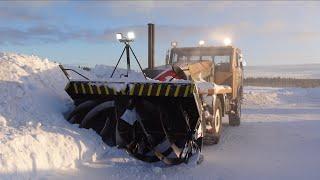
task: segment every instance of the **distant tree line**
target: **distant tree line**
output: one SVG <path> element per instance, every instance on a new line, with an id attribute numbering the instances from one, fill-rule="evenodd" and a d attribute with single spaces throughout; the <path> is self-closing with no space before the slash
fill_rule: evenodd
<path id="1" fill-rule="evenodd" d="M 270 78 L 256 77 L 258 78 L 249 77 L 244 79 L 244 85 L 247 86 L 253 86 L 272 87 L 296 87 L 309 88 L 320 87 L 320 79 L 304 79 L 286 78 L 282 78 L 278 77 Z"/>

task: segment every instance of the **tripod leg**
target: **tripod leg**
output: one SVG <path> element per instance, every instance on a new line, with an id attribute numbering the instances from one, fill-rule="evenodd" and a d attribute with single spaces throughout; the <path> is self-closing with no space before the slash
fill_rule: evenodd
<path id="1" fill-rule="evenodd" d="M 126 48 L 124 48 L 120 57 L 114 69 L 113 70 L 113 71 L 110 77 L 111 79 L 113 77 L 115 70 L 116 70 L 119 63 L 123 55 Z"/>
<path id="2" fill-rule="evenodd" d="M 147 79 L 145 74 L 143 72 L 141 65 L 136 56 L 131 47 L 130 45 L 129 47 L 131 51 L 134 56 L 134 57 L 138 64 L 145 78 L 146 79 Z"/>
<path id="3" fill-rule="evenodd" d="M 131 70 L 130 63 L 130 53 L 129 48 L 130 50 L 130 45 L 128 44 L 126 44 L 125 49 L 126 49 L 127 63 L 127 75 L 126 75 L 128 78 L 129 72 Z"/>

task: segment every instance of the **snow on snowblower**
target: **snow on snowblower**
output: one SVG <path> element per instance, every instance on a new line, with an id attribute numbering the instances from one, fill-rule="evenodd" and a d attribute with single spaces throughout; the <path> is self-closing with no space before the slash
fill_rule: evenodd
<path id="1" fill-rule="evenodd" d="M 162 161 L 170 166 L 186 162 L 193 156 L 200 162 L 200 154 L 203 143 L 210 144 L 217 144 L 220 137 L 222 125 L 221 119 L 225 114 L 229 114 L 229 125 L 240 125 L 242 88 L 242 56 L 240 50 L 231 46 L 211 47 L 204 47 L 202 41 L 199 47 L 178 48 L 176 42 L 172 43 L 172 48 L 168 52 L 166 58 L 166 65 L 154 67 L 154 24 L 148 24 L 148 68 L 143 70 L 130 44 L 134 39 L 134 34 L 129 32 L 127 36 L 117 34 L 117 39 L 125 45 L 124 49 L 109 79 L 104 81 L 93 81 L 72 69 L 67 69 L 60 65 L 61 69 L 69 80 L 65 90 L 74 101 L 75 109 L 68 115 L 67 120 L 71 123 L 79 123 L 81 128 L 92 128 L 100 135 L 106 144 L 123 148 L 131 155 L 138 159 L 148 162 Z M 143 74 L 143 79 L 130 79 L 131 65 L 131 58 L 132 54 Z M 126 56 L 127 72 L 121 75 L 121 79 L 113 76 L 125 52 Z M 75 80 L 70 78 L 68 71 L 72 71 L 82 76 L 83 80 Z"/>

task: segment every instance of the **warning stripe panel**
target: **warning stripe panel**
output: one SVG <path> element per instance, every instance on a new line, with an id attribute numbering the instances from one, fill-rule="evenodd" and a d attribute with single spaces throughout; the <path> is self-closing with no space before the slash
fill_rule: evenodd
<path id="1" fill-rule="evenodd" d="M 151 84 L 149 84 L 147 95 L 148 96 L 150 96 L 152 91 L 153 85 Z"/>
<path id="2" fill-rule="evenodd" d="M 165 90 L 165 96 L 169 96 L 171 88 L 171 85 L 168 84 Z"/>
<path id="3" fill-rule="evenodd" d="M 67 85 L 65 89 L 70 94 L 96 95 L 114 95 L 145 96 L 156 96 L 179 97 L 184 97 L 193 96 L 194 84 L 184 84 L 162 83 L 133 83 L 127 86 L 127 88 L 120 91 L 116 91 L 113 87 L 108 86 L 108 83 L 101 84 L 96 84 L 88 82 L 71 81 Z"/>
<path id="4" fill-rule="evenodd" d="M 132 96 L 134 94 L 135 86 L 136 88 L 135 84 L 132 84 L 130 89 L 129 94 L 130 95 Z"/>
<path id="5" fill-rule="evenodd" d="M 96 90 L 99 95 L 101 95 L 101 88 L 100 90 L 101 86 L 96 85 L 95 88 L 96 86 Z"/>
<path id="6" fill-rule="evenodd" d="M 177 97 L 179 94 L 180 89 L 180 85 L 176 86 L 174 93 L 174 97 Z"/>
<path id="7" fill-rule="evenodd" d="M 77 85 L 77 83 L 73 83 L 73 86 L 75 94 L 78 94 L 79 92 Z M 66 87 L 66 89 L 67 89 L 68 91 L 68 88 L 71 86 Z"/>
<path id="8" fill-rule="evenodd" d="M 105 85 L 101 86 L 104 87 L 101 89 L 103 89 L 102 93 L 106 95 L 109 95 L 109 90 L 107 86 Z"/>
<path id="9" fill-rule="evenodd" d="M 161 91 L 162 85 L 163 84 L 159 84 L 156 89 L 157 89 L 156 94 L 156 96 L 159 96 Z"/>

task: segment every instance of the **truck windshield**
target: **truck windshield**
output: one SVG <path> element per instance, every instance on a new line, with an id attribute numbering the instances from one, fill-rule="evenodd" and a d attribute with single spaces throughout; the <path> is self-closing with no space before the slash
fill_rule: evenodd
<path id="1" fill-rule="evenodd" d="M 228 72 L 229 72 L 230 68 L 230 60 L 231 56 L 229 55 L 220 55 L 222 54 L 217 55 L 213 54 L 208 56 L 208 55 L 203 56 L 195 55 L 185 55 L 174 53 L 172 55 L 172 61 L 173 63 L 178 62 L 183 62 L 181 63 L 187 62 L 203 60 L 206 60 L 213 61 L 216 69 L 219 69 L 219 71 Z"/>
<path id="2" fill-rule="evenodd" d="M 214 59 L 213 59 L 216 69 L 219 69 L 220 71 L 227 72 L 230 70 L 230 56 L 214 56 Z"/>
<path id="3" fill-rule="evenodd" d="M 193 55 L 189 56 L 181 55 L 174 53 L 172 57 L 172 62 L 186 62 L 191 61 L 208 60 L 212 61 L 216 64 L 214 65 L 229 64 L 230 62 L 230 56 L 228 55 L 214 55 L 214 54 L 211 56 L 197 56 Z"/>
<path id="4" fill-rule="evenodd" d="M 213 58 L 215 57 L 211 56 L 188 56 L 178 55 L 174 54 L 173 62 L 185 62 L 192 61 L 207 60 L 213 61 Z"/>

